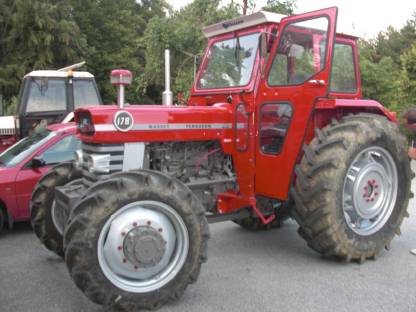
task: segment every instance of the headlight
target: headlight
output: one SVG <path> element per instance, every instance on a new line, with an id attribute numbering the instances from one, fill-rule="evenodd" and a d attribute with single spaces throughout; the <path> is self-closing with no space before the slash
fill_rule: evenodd
<path id="1" fill-rule="evenodd" d="M 87 158 L 87 166 L 90 173 L 109 173 L 110 171 L 110 161 L 111 155 L 109 154 L 103 154 L 105 155 L 99 154 L 89 154 Z"/>
<path id="2" fill-rule="evenodd" d="M 93 135 L 95 133 L 95 129 L 93 124 L 91 115 L 89 112 L 85 111 L 81 111 L 76 113 L 76 120 L 78 124 L 78 128 L 81 134 L 89 135 Z"/>

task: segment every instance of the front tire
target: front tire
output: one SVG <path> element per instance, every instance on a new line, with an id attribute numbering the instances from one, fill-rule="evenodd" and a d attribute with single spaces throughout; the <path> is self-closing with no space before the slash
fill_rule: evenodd
<path id="1" fill-rule="evenodd" d="M 31 222 L 34 232 L 41 242 L 45 247 L 59 256 L 64 257 L 63 244 L 63 232 L 65 224 L 64 223 L 62 214 L 56 211 L 55 200 L 55 195 L 54 188 L 58 186 L 63 186 L 71 182 L 75 182 L 82 177 L 81 171 L 74 166 L 72 162 L 66 162 L 58 165 L 54 167 L 39 180 L 33 192 L 30 205 L 31 217 Z"/>
<path id="2" fill-rule="evenodd" d="M 181 296 L 188 284 L 197 280 L 202 262 L 206 260 L 207 242 L 209 231 L 203 207 L 192 191 L 180 182 L 158 172 L 142 170 L 137 172 L 119 173 L 105 181 L 97 184 L 90 189 L 83 200 L 73 209 L 64 235 L 66 263 L 71 276 L 76 285 L 93 301 L 98 304 L 131 311 L 139 309 L 155 309 L 166 303 L 177 299 Z"/>
<path id="3" fill-rule="evenodd" d="M 291 191 L 296 204 L 292 214 L 300 225 L 299 233 L 312 249 L 326 256 L 361 262 L 369 258 L 375 258 L 384 248 L 388 249 L 393 236 L 400 233 L 400 226 L 404 217 L 409 215 L 406 210 L 409 202 L 412 175 L 406 149 L 406 140 L 400 133 L 397 126 L 382 116 L 368 114 L 359 114 L 345 117 L 339 121 L 335 121 L 323 129 L 316 129 L 316 136 L 309 145 L 304 146 L 304 156 L 300 164 L 296 169 L 297 178 L 296 185 Z"/>
<path id="4" fill-rule="evenodd" d="M 6 217 L 4 212 L 1 206 L 0 208 L 0 235 L 3 230 L 6 222 Z"/>

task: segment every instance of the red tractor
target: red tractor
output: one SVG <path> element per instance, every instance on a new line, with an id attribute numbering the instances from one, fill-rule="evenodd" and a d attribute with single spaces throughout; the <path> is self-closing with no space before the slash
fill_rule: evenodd
<path id="1" fill-rule="evenodd" d="M 208 46 L 196 77 L 187 106 L 172 106 L 169 87 L 163 97 L 165 106 L 124 106 L 124 86 L 131 82 L 131 73 L 120 70 L 112 73 L 112 82 L 119 86 L 118 106 L 105 106 L 80 109 L 75 114 L 83 147 L 71 172 L 55 166 L 55 179 L 41 180 L 32 196 L 32 224 L 41 241 L 54 252 L 63 254 L 72 279 L 88 298 L 99 304 L 128 310 L 156 308 L 181 296 L 188 284 L 197 280 L 201 265 L 207 258 L 208 223 L 230 220 L 249 230 L 269 229 L 280 223 L 289 214 L 299 223 L 299 233 L 311 248 L 327 257 L 360 262 L 376 256 L 389 245 L 407 214 L 412 176 L 406 151 L 406 140 L 399 132 L 395 115 L 375 101 L 362 99 L 360 83 L 356 37 L 336 33 L 337 8 L 330 8 L 291 17 L 261 12 L 212 25 L 204 29 Z M 53 229 L 56 223 L 66 224 L 63 237 Z M 82 170 L 82 179 L 76 180 L 76 170 Z M 166 82 L 169 86 L 169 69 Z"/>

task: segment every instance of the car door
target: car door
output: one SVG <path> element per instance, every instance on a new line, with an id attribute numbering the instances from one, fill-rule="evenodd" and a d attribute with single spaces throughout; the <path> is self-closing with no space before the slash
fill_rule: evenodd
<path id="1" fill-rule="evenodd" d="M 321 97 L 327 97 L 336 26 L 337 7 L 285 18 L 281 20 L 279 35 L 273 48 L 265 70 L 266 76 L 260 85 L 256 103 L 257 132 L 255 189 L 258 194 L 280 199 L 287 199 L 293 171 L 297 157 L 301 149 L 308 125 L 313 113 L 315 101 Z"/>
<path id="2" fill-rule="evenodd" d="M 29 205 L 32 193 L 35 186 L 41 177 L 51 169 L 55 165 L 62 162 L 73 160 L 75 151 L 79 148 L 80 143 L 74 134 L 70 135 L 63 135 L 56 141 L 40 152 L 33 155 L 22 168 L 17 175 L 15 183 L 16 183 L 16 198 L 17 206 L 21 215 L 28 218 L 30 214 L 29 209 Z M 44 165 L 39 167 L 34 167 L 31 165 L 31 161 L 34 157 L 38 157 L 44 161 Z"/>

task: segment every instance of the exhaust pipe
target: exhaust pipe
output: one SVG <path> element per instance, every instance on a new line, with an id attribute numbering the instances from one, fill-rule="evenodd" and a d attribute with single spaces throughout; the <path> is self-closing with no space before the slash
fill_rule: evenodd
<path id="1" fill-rule="evenodd" d="M 163 92 L 162 99 L 162 104 L 170 106 L 173 105 L 173 94 L 170 89 L 170 51 L 169 49 L 165 49 L 165 91 Z"/>

